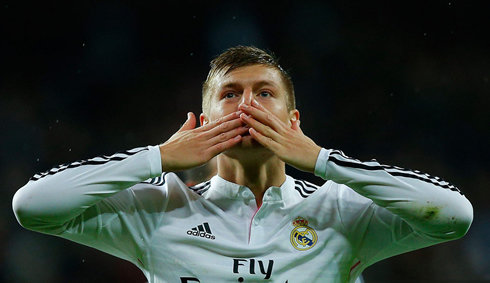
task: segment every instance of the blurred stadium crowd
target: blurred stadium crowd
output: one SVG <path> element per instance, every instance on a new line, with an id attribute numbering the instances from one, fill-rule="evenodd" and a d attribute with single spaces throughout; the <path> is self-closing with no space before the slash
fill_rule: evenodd
<path id="1" fill-rule="evenodd" d="M 17 224 L 11 209 L 11 197 L 33 174 L 63 163 L 141 146 L 162 143 L 173 134 L 185 120 L 188 111 L 200 114 L 200 88 L 207 74 L 209 60 L 227 48 L 240 44 L 270 49 L 279 57 L 284 68 L 290 70 L 295 84 L 303 131 L 323 147 L 341 149 L 349 155 L 361 159 L 375 158 L 383 163 L 416 169 L 442 177 L 458 186 L 474 204 L 475 220 L 467 236 L 460 240 L 417 251 L 380 262 L 364 271 L 366 282 L 396 281 L 425 282 L 457 280 L 464 282 L 490 280 L 489 240 L 490 226 L 490 195 L 487 191 L 490 180 L 489 152 L 487 148 L 490 143 L 490 77 L 489 28 L 484 23 L 489 6 L 482 2 L 444 1 L 309 1 L 260 1 L 193 2 L 148 4 L 125 1 L 9 1 L 0 8 L 0 268 L 0 282 L 146 282 L 141 272 L 131 264 L 96 251 L 64 240 L 27 231 Z M 288 168 L 288 174 L 317 183 L 322 181 L 313 176 Z"/>

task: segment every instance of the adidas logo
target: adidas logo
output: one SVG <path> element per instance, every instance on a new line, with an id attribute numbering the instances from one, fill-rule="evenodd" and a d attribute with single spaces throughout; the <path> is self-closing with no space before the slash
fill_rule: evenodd
<path id="1" fill-rule="evenodd" d="M 195 236 L 213 240 L 215 240 L 215 237 L 212 233 L 209 225 L 208 222 L 204 222 L 204 223 L 193 228 L 187 231 L 187 235 Z"/>

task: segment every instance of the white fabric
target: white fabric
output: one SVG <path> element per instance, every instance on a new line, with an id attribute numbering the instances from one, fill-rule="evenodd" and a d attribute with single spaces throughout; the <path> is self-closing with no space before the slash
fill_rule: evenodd
<path id="1" fill-rule="evenodd" d="M 37 174 L 14 195 L 13 206 L 19 222 L 26 228 L 55 235 L 90 246 L 134 263 L 143 271 L 150 283 L 173 282 L 353 282 L 366 267 L 387 257 L 460 237 L 465 234 L 471 223 L 473 217 L 471 204 L 456 188 L 439 178 L 418 172 L 389 166 L 384 167 L 375 161 L 361 162 L 347 157 L 338 151 L 321 149 L 314 173 L 327 181 L 321 188 L 287 176 L 281 187 L 269 187 L 258 211 L 253 193 L 247 188 L 227 181 L 217 176 L 195 188 L 201 195 L 190 189 L 173 173 L 161 174 L 160 151 L 154 146 L 57 167 L 45 173 Z"/>

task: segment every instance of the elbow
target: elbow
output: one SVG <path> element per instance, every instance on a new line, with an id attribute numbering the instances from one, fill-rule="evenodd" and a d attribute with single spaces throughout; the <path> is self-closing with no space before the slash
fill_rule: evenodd
<path id="1" fill-rule="evenodd" d="M 16 192 L 13 198 L 12 202 L 12 206 L 13 212 L 19 224 L 23 227 L 30 230 L 35 230 L 37 218 L 35 213 L 33 209 L 34 206 L 29 202 L 30 197 L 26 197 L 25 193 L 21 189 Z"/>
<path id="2" fill-rule="evenodd" d="M 23 217 L 22 213 L 20 213 L 16 211 L 14 211 L 14 214 L 19 224 L 24 228 L 25 228 L 29 230 L 34 230 L 34 228 L 33 221 L 32 221 L 27 217 Z"/>
<path id="3" fill-rule="evenodd" d="M 17 191 L 14 195 L 12 201 L 12 206 L 13 212 L 19 224 L 24 228 L 34 231 L 49 234 L 57 234 L 64 230 L 65 221 L 56 221 L 60 217 L 50 211 L 51 205 L 37 195 L 33 193 L 32 187 L 28 184 Z"/>
<path id="4" fill-rule="evenodd" d="M 462 214 L 457 217 L 452 217 L 453 225 L 453 233 L 454 239 L 459 239 L 463 237 L 468 231 L 472 223 L 473 219 L 473 209 L 471 208 L 472 209 L 468 211 L 464 214 Z"/>
<path id="5" fill-rule="evenodd" d="M 462 238 L 468 231 L 473 220 L 473 208 L 469 202 L 462 203 L 460 202 L 458 206 L 451 206 L 451 209 L 442 209 L 436 210 L 432 207 L 422 210 L 422 215 L 421 219 L 423 224 L 419 228 L 430 236 L 443 241 L 456 240 Z"/>
<path id="6" fill-rule="evenodd" d="M 14 197 L 12 205 L 14 214 L 19 224 L 24 228 L 32 231 L 44 233 L 49 234 L 59 234 L 64 228 L 64 224 L 58 224 L 48 221 L 42 220 L 42 216 L 30 207 L 29 203 L 19 201 Z"/>
<path id="7" fill-rule="evenodd" d="M 23 202 L 19 196 L 19 192 L 17 192 L 14 196 L 12 203 L 12 206 L 13 212 L 19 224 L 23 227 L 27 229 L 32 229 L 32 222 L 33 222 L 29 216 L 28 209 L 27 210 L 28 205 L 27 205 Z"/>
<path id="8" fill-rule="evenodd" d="M 470 204 L 463 209 L 459 210 L 457 214 L 448 217 L 447 226 L 448 227 L 446 235 L 450 240 L 454 240 L 459 239 L 466 235 L 473 221 L 473 210 L 472 205 Z"/>

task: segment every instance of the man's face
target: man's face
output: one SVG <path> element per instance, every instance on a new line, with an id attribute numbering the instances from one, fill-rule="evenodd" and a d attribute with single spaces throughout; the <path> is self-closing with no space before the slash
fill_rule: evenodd
<path id="1" fill-rule="evenodd" d="M 273 68 L 263 65 L 257 64 L 238 68 L 225 75 L 219 75 L 214 78 L 211 85 L 210 94 L 210 102 L 209 113 L 205 114 L 201 114 L 200 120 L 202 125 L 231 113 L 238 111 L 239 105 L 243 103 L 249 105 L 255 99 L 274 115 L 286 124 L 290 126 L 290 119 L 297 118 L 297 110 L 288 111 L 286 101 L 286 90 L 282 81 L 279 71 Z M 245 135 L 242 143 L 251 143 L 253 139 L 249 135 Z"/>

